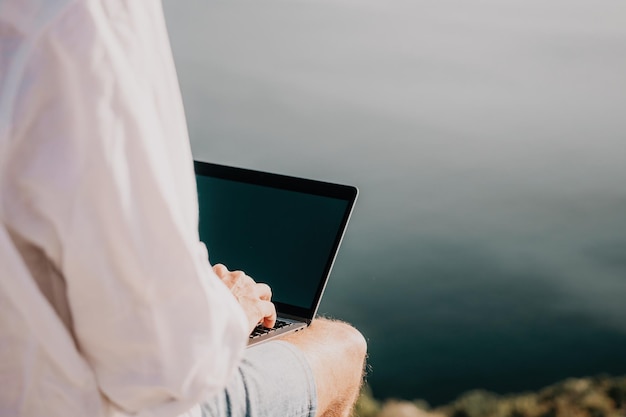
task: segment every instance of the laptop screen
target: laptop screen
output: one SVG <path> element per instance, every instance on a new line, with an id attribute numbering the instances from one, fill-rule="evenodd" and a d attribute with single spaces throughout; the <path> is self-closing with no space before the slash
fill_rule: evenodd
<path id="1" fill-rule="evenodd" d="M 356 197 L 356 188 L 210 164 L 196 162 L 196 175 L 200 212 L 199 236 L 207 247 L 211 264 L 222 263 L 232 270 L 241 270 L 258 282 L 266 282 L 272 289 L 274 301 L 280 311 L 280 306 L 292 306 L 291 315 L 315 310 L 324 287 Z"/>

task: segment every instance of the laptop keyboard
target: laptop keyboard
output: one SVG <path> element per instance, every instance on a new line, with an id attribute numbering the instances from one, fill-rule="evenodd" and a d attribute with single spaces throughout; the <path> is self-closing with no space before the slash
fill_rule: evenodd
<path id="1" fill-rule="evenodd" d="M 295 323 L 286 322 L 281 320 L 276 320 L 275 324 L 273 328 L 268 328 L 261 325 L 257 325 L 250 335 L 250 339 L 254 339 L 282 328 L 297 324 Z"/>

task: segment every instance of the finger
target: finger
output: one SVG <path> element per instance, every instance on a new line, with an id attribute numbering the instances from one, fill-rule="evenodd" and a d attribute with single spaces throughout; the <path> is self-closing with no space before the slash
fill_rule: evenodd
<path id="1" fill-rule="evenodd" d="M 253 282 L 251 278 L 248 276 L 242 271 L 236 270 L 238 271 L 233 271 L 230 273 L 232 276 L 234 281 L 240 282 L 239 283 L 239 285 L 248 285 L 249 281 Z"/>
<path id="2" fill-rule="evenodd" d="M 216 264 L 212 267 L 214 272 L 221 278 L 222 278 L 229 272 L 225 265 L 221 264 L 217 263 L 219 264 Z"/>
<path id="3" fill-rule="evenodd" d="M 262 283 L 257 283 L 256 285 L 256 289 L 257 295 L 260 299 L 266 301 L 270 301 L 272 296 L 272 292 L 271 289 L 268 284 Z"/>
<path id="4" fill-rule="evenodd" d="M 268 301 L 260 301 L 260 305 L 263 310 L 263 326 L 270 328 L 274 327 L 276 320 L 276 310 L 274 304 Z"/>
<path id="5" fill-rule="evenodd" d="M 216 269 L 223 274 L 219 277 L 226 286 L 237 296 L 241 290 L 239 289 L 246 285 L 245 274 L 240 271 L 236 271 L 232 272 L 222 265 L 223 269 L 219 267 Z"/>
<path id="6" fill-rule="evenodd" d="M 230 273 L 227 279 L 229 281 L 231 290 L 232 291 L 237 294 L 246 294 L 250 292 L 253 285 L 252 280 L 241 271 L 235 271 Z"/>

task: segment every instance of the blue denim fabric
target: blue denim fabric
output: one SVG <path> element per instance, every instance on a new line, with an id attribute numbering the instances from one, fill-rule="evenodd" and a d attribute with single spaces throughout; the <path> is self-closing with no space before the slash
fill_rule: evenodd
<path id="1" fill-rule="evenodd" d="M 281 341 L 272 341 L 247 349 L 242 364 L 225 390 L 201 406 L 203 417 L 314 417 L 316 412 L 317 397 L 313 372 L 303 354 L 291 344 Z"/>

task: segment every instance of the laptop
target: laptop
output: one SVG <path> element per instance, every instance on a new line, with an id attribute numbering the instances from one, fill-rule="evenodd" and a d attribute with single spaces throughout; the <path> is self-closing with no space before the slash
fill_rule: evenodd
<path id="1" fill-rule="evenodd" d="M 241 270 L 258 282 L 267 283 L 272 289 L 272 299 L 277 311 L 277 324 L 272 330 L 259 326 L 250 335 L 249 346 L 306 328 L 315 316 L 358 194 L 356 187 L 202 162 L 194 161 L 200 212 L 199 230 L 200 238 L 207 247 L 211 264 L 222 263 L 230 270 Z"/>

